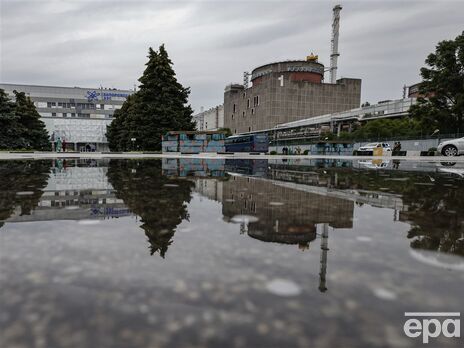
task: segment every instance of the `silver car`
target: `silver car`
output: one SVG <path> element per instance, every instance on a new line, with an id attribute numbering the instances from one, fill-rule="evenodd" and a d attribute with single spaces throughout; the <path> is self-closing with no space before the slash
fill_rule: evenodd
<path id="1" fill-rule="evenodd" d="M 464 154 L 464 137 L 460 138 L 446 141 L 440 143 L 437 148 L 438 153 L 439 153 L 445 156 L 455 156 L 459 155 Z"/>

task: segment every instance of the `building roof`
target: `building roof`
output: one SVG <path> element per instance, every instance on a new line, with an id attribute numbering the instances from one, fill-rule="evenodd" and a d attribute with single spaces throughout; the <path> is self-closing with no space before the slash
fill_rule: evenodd
<path id="1" fill-rule="evenodd" d="M 167 134 L 171 135 L 188 134 L 223 134 L 226 132 L 220 131 L 214 131 L 210 130 L 212 131 L 168 131 Z"/>
<path id="2" fill-rule="evenodd" d="M 29 84 L 11 83 L 1 83 L 0 81 L 0 87 L 5 86 L 12 86 L 10 87 L 19 86 L 23 87 L 42 88 L 47 88 L 68 89 L 74 89 L 93 90 L 114 91 L 120 91 L 132 93 L 135 91 L 131 89 L 123 89 L 95 87 L 87 87 L 74 86 L 72 87 L 68 86 L 64 86 L 42 85 Z"/>

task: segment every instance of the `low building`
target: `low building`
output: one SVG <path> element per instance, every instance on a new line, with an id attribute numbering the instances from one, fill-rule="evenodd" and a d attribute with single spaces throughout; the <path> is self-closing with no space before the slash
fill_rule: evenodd
<path id="1" fill-rule="evenodd" d="M 213 131 L 171 131 L 162 136 L 162 149 L 163 153 L 171 152 L 190 153 L 213 152 L 225 152 L 225 135 L 223 132 Z"/>
<path id="2" fill-rule="evenodd" d="M 66 142 L 67 149 L 79 151 L 108 151 L 108 146 L 106 136 L 106 128 L 112 121 L 114 112 L 119 109 L 130 94 L 135 92 L 131 90 L 122 90 L 102 88 L 87 88 L 10 84 L 2 83 L 0 87 L 12 98 L 14 98 L 13 91 L 23 92 L 30 97 L 42 119 L 52 140 L 60 139 Z"/>
<path id="3" fill-rule="evenodd" d="M 297 60 L 277 62 L 261 66 L 253 70 L 251 76 L 252 88 L 239 84 L 231 84 L 225 88 L 224 99 L 224 127 L 230 129 L 234 133 L 253 132 L 272 128 L 279 124 L 296 121 L 330 113 L 353 109 L 360 106 L 361 94 L 361 79 L 343 78 L 338 80 L 335 84 L 323 82 L 324 72 L 324 65 L 318 62 L 316 56 L 310 56 L 305 60 Z"/>
<path id="4" fill-rule="evenodd" d="M 205 111 L 201 111 L 200 113 L 194 115 L 193 118 L 196 124 L 196 128 L 198 131 L 217 130 L 224 127 L 224 105 L 221 104 L 215 107 L 209 109 Z"/>

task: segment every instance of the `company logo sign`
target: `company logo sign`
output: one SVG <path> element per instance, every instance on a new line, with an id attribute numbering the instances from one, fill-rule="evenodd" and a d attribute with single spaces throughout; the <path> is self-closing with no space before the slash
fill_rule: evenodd
<path id="1" fill-rule="evenodd" d="M 87 91 L 87 98 L 88 102 L 90 102 L 97 101 L 98 99 L 98 95 L 96 91 Z"/>
<path id="2" fill-rule="evenodd" d="M 92 102 L 100 100 L 110 100 L 114 97 L 126 98 L 130 95 L 128 93 L 108 92 L 109 91 L 99 92 L 96 90 L 91 90 L 87 91 L 87 101 Z"/>
<path id="3" fill-rule="evenodd" d="M 428 344 L 431 338 L 436 338 L 441 335 L 448 338 L 460 338 L 460 312 L 406 312 L 404 317 L 410 318 L 406 320 L 403 328 L 405 335 L 411 338 L 417 338 L 422 335 L 422 341 L 424 344 Z"/>

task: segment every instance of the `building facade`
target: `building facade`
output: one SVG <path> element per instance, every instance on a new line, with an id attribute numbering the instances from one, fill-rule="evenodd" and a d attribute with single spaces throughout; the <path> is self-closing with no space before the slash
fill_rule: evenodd
<path id="1" fill-rule="evenodd" d="M 211 130 L 217 130 L 224 127 L 224 105 L 221 104 L 217 106 L 201 112 L 193 116 L 193 118 L 196 124 L 196 129 L 200 131 Z"/>
<path id="2" fill-rule="evenodd" d="M 5 90 L 10 98 L 14 98 L 13 91 L 23 92 L 30 97 L 42 119 L 52 140 L 57 141 L 57 139 L 65 142 L 67 149 L 79 151 L 108 151 L 108 146 L 106 136 L 106 128 L 112 121 L 114 112 L 119 109 L 130 94 L 135 92 L 131 90 L 123 90 L 99 88 L 60 87 L 56 86 L 43 86 L 12 84 L 0 84 L 0 88 Z"/>
<path id="3" fill-rule="evenodd" d="M 361 79 L 341 78 L 335 84 L 323 83 L 324 66 L 315 59 L 308 58 L 307 60 L 298 60 L 273 63 L 261 66 L 253 70 L 251 76 L 252 86 L 248 88 L 239 84 L 233 84 L 226 87 L 224 95 L 224 127 L 231 129 L 232 133 L 240 133 L 257 131 L 272 128 L 278 124 L 290 122 L 321 115 L 352 109 L 360 106 L 361 94 Z"/>

